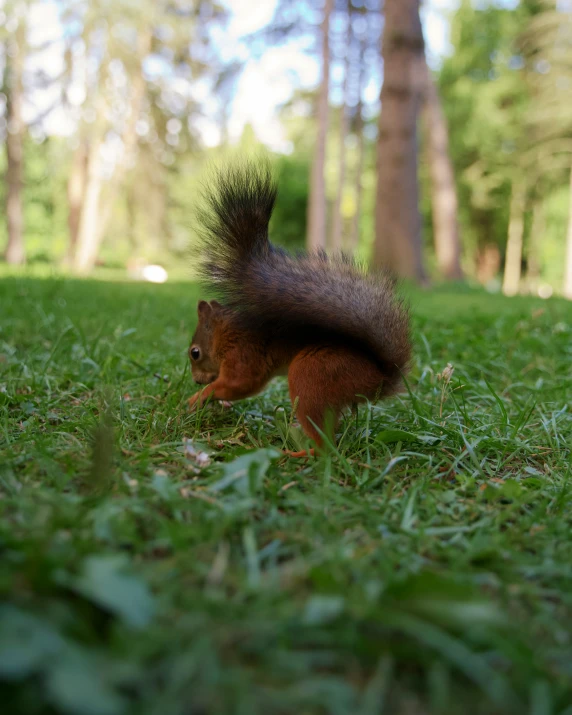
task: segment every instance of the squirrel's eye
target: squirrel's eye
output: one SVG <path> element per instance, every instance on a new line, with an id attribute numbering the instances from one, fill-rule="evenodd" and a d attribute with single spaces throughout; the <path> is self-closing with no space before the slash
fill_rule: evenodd
<path id="1" fill-rule="evenodd" d="M 200 349 L 196 347 L 193 347 L 190 351 L 191 358 L 194 360 L 198 360 L 200 356 Z"/>

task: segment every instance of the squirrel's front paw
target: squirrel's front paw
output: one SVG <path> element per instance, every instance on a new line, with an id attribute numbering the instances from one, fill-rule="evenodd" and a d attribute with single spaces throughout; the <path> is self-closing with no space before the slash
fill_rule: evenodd
<path id="1" fill-rule="evenodd" d="M 188 411 L 191 412 L 195 412 L 197 409 L 199 404 L 200 392 L 192 396 L 188 401 Z"/>

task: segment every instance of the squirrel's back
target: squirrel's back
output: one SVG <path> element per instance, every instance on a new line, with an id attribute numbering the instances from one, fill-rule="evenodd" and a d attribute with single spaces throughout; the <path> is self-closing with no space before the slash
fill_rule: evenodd
<path id="1" fill-rule="evenodd" d="M 271 245 L 268 239 L 268 226 L 276 197 L 276 187 L 268 167 L 247 163 L 218 173 L 204 195 L 205 202 L 199 216 L 202 255 L 201 266 L 203 278 L 236 313 L 243 326 L 271 338 L 299 341 L 301 336 L 310 342 L 339 341 L 352 344 L 370 355 L 380 366 L 386 379 L 382 387 L 382 395 L 392 394 L 400 386 L 402 374 L 407 370 L 411 355 L 408 307 L 395 293 L 395 281 L 387 274 L 367 274 L 355 262 L 344 256 L 329 258 L 325 253 L 292 255 Z"/>

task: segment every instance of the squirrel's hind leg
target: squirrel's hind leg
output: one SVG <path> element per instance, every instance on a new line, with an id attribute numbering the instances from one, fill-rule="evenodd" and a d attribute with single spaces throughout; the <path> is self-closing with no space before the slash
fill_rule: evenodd
<path id="1" fill-rule="evenodd" d="M 320 447 L 323 441 L 318 429 L 332 437 L 342 409 L 358 402 L 365 397 L 373 399 L 377 393 L 383 381 L 383 376 L 377 366 L 363 354 L 351 348 L 334 346 L 305 348 L 293 359 L 288 372 L 289 392 L 293 404 L 298 397 L 297 417 L 305 433 Z"/>

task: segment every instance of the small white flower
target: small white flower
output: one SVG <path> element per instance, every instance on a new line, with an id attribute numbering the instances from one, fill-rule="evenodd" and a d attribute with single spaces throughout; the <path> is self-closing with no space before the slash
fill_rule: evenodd
<path id="1" fill-rule="evenodd" d="M 195 460 L 198 466 L 203 467 L 204 467 L 208 466 L 211 462 L 210 457 L 204 452 L 198 452 L 196 457 Z"/>
<path id="2" fill-rule="evenodd" d="M 437 379 L 442 380 L 445 384 L 449 383 L 451 379 L 454 372 L 454 367 L 451 363 L 447 363 L 446 367 L 443 369 L 442 373 L 437 374 Z"/>
<path id="3" fill-rule="evenodd" d="M 188 459 L 193 462 L 199 467 L 203 468 L 209 466 L 211 462 L 209 455 L 205 452 L 196 449 L 191 440 L 184 439 L 184 456 Z"/>

